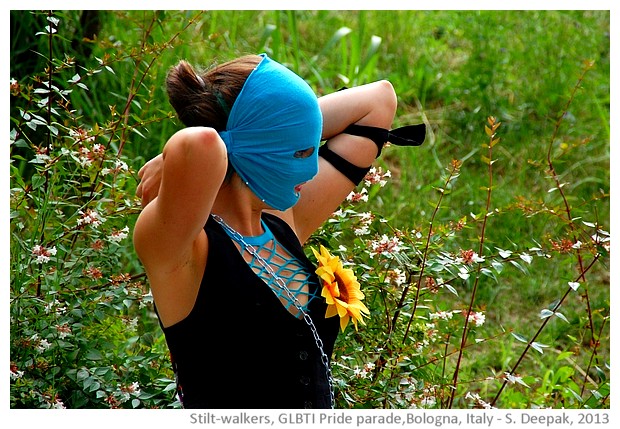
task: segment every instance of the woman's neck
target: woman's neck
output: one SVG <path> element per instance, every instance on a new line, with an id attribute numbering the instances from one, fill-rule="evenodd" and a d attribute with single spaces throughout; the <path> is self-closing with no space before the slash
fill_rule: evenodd
<path id="1" fill-rule="evenodd" d="M 228 183 L 223 184 L 217 196 L 212 209 L 212 213 L 216 214 L 222 218 L 228 225 L 240 234 L 244 236 L 256 236 L 260 235 L 264 232 L 261 221 L 261 217 L 264 205 L 235 174 Z"/>

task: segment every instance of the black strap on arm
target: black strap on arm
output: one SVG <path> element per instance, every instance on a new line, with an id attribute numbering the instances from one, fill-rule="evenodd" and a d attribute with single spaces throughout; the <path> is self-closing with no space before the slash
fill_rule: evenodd
<path id="1" fill-rule="evenodd" d="M 378 149 L 377 158 L 380 156 L 384 144 L 389 141 L 391 143 L 398 146 L 419 146 L 424 142 L 426 134 L 426 124 L 420 124 L 405 126 L 391 130 L 376 127 L 353 124 L 344 129 L 343 133 L 369 138 L 375 143 Z"/>
<path id="2" fill-rule="evenodd" d="M 389 141 L 391 143 L 398 146 L 419 146 L 424 142 L 426 134 L 426 128 L 425 124 L 410 125 L 391 130 L 376 127 L 353 124 L 344 129 L 343 133 L 369 138 L 376 144 L 378 151 L 376 158 L 380 156 L 384 144 Z M 361 182 L 371 167 L 358 167 L 334 152 L 330 150 L 326 143 L 319 148 L 318 154 L 327 161 L 352 182 L 357 185 Z M 339 91 L 347 89 L 343 86 Z"/>
<path id="3" fill-rule="evenodd" d="M 365 168 L 356 166 L 349 161 L 329 149 L 327 143 L 324 143 L 319 149 L 318 155 L 322 157 L 347 178 L 356 186 L 361 182 L 370 169 L 370 166 Z"/>

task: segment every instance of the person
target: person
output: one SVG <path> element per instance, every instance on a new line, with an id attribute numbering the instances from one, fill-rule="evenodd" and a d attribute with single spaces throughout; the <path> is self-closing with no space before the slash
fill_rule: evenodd
<path id="1" fill-rule="evenodd" d="M 334 408 L 334 395 L 329 364 L 340 325 L 336 317 L 325 318 L 326 305 L 313 264 L 305 255 L 302 246 L 359 183 L 380 152 L 396 113 L 397 99 L 391 83 L 383 80 L 317 97 L 304 80 L 265 54 L 244 56 L 199 73 L 185 60 L 170 69 L 166 81 L 169 100 L 185 127 L 168 139 L 162 153 L 145 164 L 138 173 L 141 180 L 136 192 L 143 206 L 133 233 L 134 248 L 144 265 L 177 380 L 177 392 L 183 408 Z"/>

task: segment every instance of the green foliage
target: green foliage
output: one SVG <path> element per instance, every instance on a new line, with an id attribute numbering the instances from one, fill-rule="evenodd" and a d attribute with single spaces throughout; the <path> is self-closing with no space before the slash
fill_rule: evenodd
<path id="1" fill-rule="evenodd" d="M 131 248 L 131 232 L 140 207 L 134 196 L 139 166 L 160 152 L 168 137 L 180 127 L 167 104 L 163 83 L 167 69 L 183 57 L 200 68 L 244 54 L 265 51 L 307 79 L 319 94 L 380 79 L 390 79 L 400 97 L 396 125 L 425 121 L 430 128 L 426 143 L 418 149 L 387 148 L 375 171 L 311 239 L 310 246 L 326 245 L 355 271 L 372 314 L 356 331 L 350 326 L 337 342 L 333 362 L 338 408 L 439 408 L 500 407 L 607 408 L 610 402 L 609 345 L 609 11 L 108 11 L 90 15 L 77 11 L 41 12 L 11 11 L 10 318 L 11 408 L 155 408 L 178 407 L 165 343 L 155 316 L 144 272 Z"/>

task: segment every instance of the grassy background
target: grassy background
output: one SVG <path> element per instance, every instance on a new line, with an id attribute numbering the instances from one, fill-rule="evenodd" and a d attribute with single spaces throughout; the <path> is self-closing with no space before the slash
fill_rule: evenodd
<path id="1" fill-rule="evenodd" d="M 499 131 L 502 141 L 495 151 L 493 207 L 500 211 L 490 219 L 487 246 L 489 252 L 521 246 L 533 246 L 566 237 L 568 232 L 548 215 L 532 215 L 531 210 L 544 208 L 557 209 L 561 201 L 547 173 L 546 156 L 550 146 L 555 165 L 573 206 L 573 216 L 609 229 L 610 137 L 610 16 L 608 11 L 219 11 L 199 12 L 105 11 L 100 29 L 85 67 L 112 52 L 114 73 L 103 73 L 88 81 L 89 92 L 76 93 L 73 101 L 91 124 L 108 122 L 112 104 L 120 111 L 130 93 L 134 95 L 128 106 L 131 125 L 112 139 L 112 145 L 122 150 L 136 172 L 144 161 L 158 154 L 169 136 L 182 126 L 174 119 L 168 120 L 171 111 L 163 89 L 166 70 L 182 58 L 201 68 L 248 53 L 266 52 L 304 77 L 319 94 L 380 79 L 390 79 L 400 99 L 394 127 L 424 121 L 429 127 L 426 143 L 417 149 L 388 148 L 379 163 L 393 172 L 393 180 L 370 202 L 368 208 L 387 217 L 396 228 L 423 230 L 427 227 L 445 168 L 453 158 L 464 162 L 459 179 L 444 200 L 436 221 L 446 223 L 483 211 L 488 181 L 487 165 L 482 162 L 485 118 L 495 116 L 503 123 Z M 525 273 L 517 269 L 503 274 L 500 283 L 484 282 L 476 297 L 479 306 L 486 309 L 490 337 L 500 327 L 509 327 L 528 337 L 539 327 L 539 310 L 558 297 L 577 273 L 570 262 L 555 265 L 538 258 Z M 585 302 L 576 298 L 562 308 L 572 323 L 552 322 L 540 340 L 577 351 L 590 339 L 583 337 Z M 588 275 L 589 298 L 595 312 L 609 310 L 609 268 L 601 264 Z M 477 369 L 505 367 L 515 353 L 510 342 L 483 349 L 468 375 L 474 379 Z M 18 77 L 41 59 L 27 55 L 27 61 L 14 61 L 29 34 L 28 25 L 13 25 L 11 77 Z M 595 61 L 565 114 L 557 139 L 551 142 L 555 124 L 582 72 L 586 60 Z M 478 228 L 466 227 L 460 246 L 477 248 Z M 79 34 L 78 11 L 58 13 Z M 542 357 L 532 356 L 526 364 L 533 369 L 549 366 Z M 609 330 L 602 339 L 601 355 L 609 358 Z M 29 49 L 45 50 L 34 37 Z M 127 269 L 141 271 L 134 258 Z M 20 20 L 36 19 L 22 10 Z M 55 55 L 62 58 L 62 43 Z"/>

